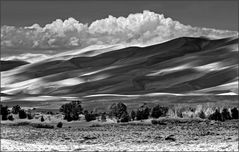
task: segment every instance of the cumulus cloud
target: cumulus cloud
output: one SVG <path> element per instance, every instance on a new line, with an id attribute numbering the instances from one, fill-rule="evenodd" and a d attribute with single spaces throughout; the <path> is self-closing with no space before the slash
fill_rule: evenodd
<path id="1" fill-rule="evenodd" d="M 64 21 L 58 19 L 42 27 L 37 24 L 27 27 L 1 26 L 1 47 L 9 49 L 42 50 L 62 50 L 85 47 L 91 45 L 104 44 L 102 45 L 109 44 L 128 43 L 139 44 L 158 43 L 179 37 L 186 36 L 195 37 L 204 36 L 214 38 L 220 38 L 238 35 L 238 32 L 234 31 L 219 30 L 206 28 L 193 27 L 189 25 L 184 25 L 177 21 L 175 21 L 170 18 L 165 18 L 164 15 L 148 11 L 143 11 L 143 13 L 131 14 L 127 17 L 117 17 L 109 16 L 108 18 L 94 21 L 90 25 L 81 23 L 73 18 L 70 18 Z"/>

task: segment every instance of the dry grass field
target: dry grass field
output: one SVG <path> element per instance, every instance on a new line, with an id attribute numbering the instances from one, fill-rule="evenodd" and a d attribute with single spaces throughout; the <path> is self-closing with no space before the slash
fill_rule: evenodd
<path id="1" fill-rule="evenodd" d="M 162 118 L 164 119 L 159 119 L 161 124 L 153 125 L 150 120 L 129 122 L 130 123 L 89 123 L 89 126 L 85 125 L 70 123 L 63 123 L 63 128 L 59 128 L 55 127 L 54 129 L 36 128 L 29 125 L 16 126 L 8 124 L 2 124 L 1 129 L 1 151 L 71 151 L 139 151 L 185 151 L 238 151 L 238 120 L 232 120 L 221 122 L 197 119 L 191 119 L 179 118 L 175 119 L 169 118 Z"/>

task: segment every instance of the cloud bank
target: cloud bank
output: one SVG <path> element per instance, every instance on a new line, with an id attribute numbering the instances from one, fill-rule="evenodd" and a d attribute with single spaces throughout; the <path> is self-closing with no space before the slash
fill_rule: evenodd
<path id="1" fill-rule="evenodd" d="M 143 13 L 131 14 L 127 17 L 117 17 L 110 16 L 104 19 L 94 21 L 90 25 L 81 23 L 73 18 L 65 20 L 58 19 L 42 27 L 37 24 L 35 24 L 29 27 L 21 27 L 7 26 L 5 25 L 1 27 L 1 48 L 9 50 L 19 49 L 20 50 L 31 50 L 31 54 L 36 50 L 54 50 L 56 54 L 61 50 L 65 50 L 77 48 L 82 48 L 91 45 L 101 45 L 125 43 L 140 44 L 158 43 L 179 37 L 186 36 L 195 37 L 204 36 L 212 38 L 220 38 L 238 35 L 237 31 L 218 30 L 214 29 L 206 28 L 193 27 L 189 25 L 185 25 L 173 20 L 170 18 L 165 18 L 164 15 L 148 11 L 143 11 Z"/>

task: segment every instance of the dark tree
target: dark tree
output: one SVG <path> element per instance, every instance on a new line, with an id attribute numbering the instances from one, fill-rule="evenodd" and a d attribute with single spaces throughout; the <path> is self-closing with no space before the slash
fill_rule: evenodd
<path id="1" fill-rule="evenodd" d="M 223 121 L 222 116 L 219 110 L 217 108 L 214 113 L 210 115 L 209 115 L 208 119 L 210 120 Z"/>
<path id="2" fill-rule="evenodd" d="M 143 119 L 148 119 L 150 114 L 150 110 L 146 105 L 143 115 Z"/>
<path id="3" fill-rule="evenodd" d="M 81 102 L 79 101 L 73 101 L 69 103 L 67 103 L 61 106 L 60 111 L 61 113 L 62 111 L 64 115 L 64 119 L 66 119 L 68 121 L 74 120 L 78 120 L 79 118 L 79 114 L 81 114 L 83 110 L 82 105 L 81 107 Z"/>
<path id="4" fill-rule="evenodd" d="M 57 125 L 58 128 L 62 128 L 63 124 L 62 122 L 59 122 Z"/>
<path id="5" fill-rule="evenodd" d="M 206 117 L 206 116 L 204 112 L 203 111 L 202 109 L 201 111 L 200 111 L 198 116 L 200 117 L 198 118 L 205 119 Z"/>
<path id="6" fill-rule="evenodd" d="M 33 117 L 30 112 L 29 114 L 28 112 L 27 117 L 29 120 L 32 119 L 33 119 Z"/>
<path id="7" fill-rule="evenodd" d="M 96 120 L 96 114 L 93 114 L 93 112 L 89 113 L 85 113 L 85 119 L 87 122 L 91 121 Z"/>
<path id="8" fill-rule="evenodd" d="M 110 108 L 110 112 L 109 115 L 118 118 L 116 119 L 120 119 L 125 112 L 127 112 L 127 106 L 121 102 L 117 103 L 116 105 L 116 103 L 112 104 Z"/>
<path id="9" fill-rule="evenodd" d="M 146 104 L 141 105 L 143 106 L 139 106 L 141 107 L 137 110 L 136 115 L 136 119 L 139 120 L 148 119 L 149 118 L 150 110 L 146 105 Z"/>
<path id="10" fill-rule="evenodd" d="M 239 112 L 237 108 L 235 107 L 231 109 L 232 120 L 233 119 L 238 119 L 239 117 Z"/>
<path id="11" fill-rule="evenodd" d="M 52 111 L 48 111 L 47 114 L 53 115 L 53 112 Z"/>
<path id="12" fill-rule="evenodd" d="M 41 116 L 41 122 L 44 122 L 45 120 L 43 116 Z"/>
<path id="13" fill-rule="evenodd" d="M 136 116 L 136 113 L 133 109 L 131 112 L 131 116 L 132 120 L 135 120 Z"/>
<path id="14" fill-rule="evenodd" d="M 28 116 L 27 115 L 24 109 L 20 109 L 18 115 L 19 113 L 19 117 L 20 119 L 24 119 Z"/>
<path id="15" fill-rule="evenodd" d="M 12 113 L 14 114 L 18 114 L 21 109 L 22 108 L 18 105 L 16 105 L 12 107 Z"/>
<path id="16" fill-rule="evenodd" d="M 106 113 L 105 112 L 101 114 L 101 120 L 102 122 L 106 122 Z"/>
<path id="17" fill-rule="evenodd" d="M 13 121 L 14 119 L 12 115 L 9 115 L 8 118 L 8 120 Z"/>
<path id="18" fill-rule="evenodd" d="M 222 119 L 223 121 L 228 120 L 232 119 L 231 118 L 230 112 L 229 112 L 227 108 L 223 108 L 221 115 L 222 115 Z"/>
<path id="19" fill-rule="evenodd" d="M 130 118 L 127 112 L 128 111 L 124 112 L 121 116 L 120 120 L 118 121 L 123 122 L 129 122 L 130 120 Z"/>
<path id="20" fill-rule="evenodd" d="M 7 120 L 9 112 L 8 106 L 6 106 L 0 105 L 1 112 L 2 118 L 2 120 Z"/>
<path id="21" fill-rule="evenodd" d="M 156 118 L 157 118 L 161 117 L 166 116 L 166 115 L 168 111 L 168 107 L 162 107 L 158 105 L 154 107 L 153 107 L 151 115 L 151 117 Z"/>

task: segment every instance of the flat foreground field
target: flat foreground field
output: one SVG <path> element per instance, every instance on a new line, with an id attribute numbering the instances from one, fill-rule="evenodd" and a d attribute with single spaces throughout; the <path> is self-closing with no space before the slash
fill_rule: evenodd
<path id="1" fill-rule="evenodd" d="M 73 125 L 70 129 L 68 125 L 62 128 L 46 129 L 35 128 L 29 125 L 23 126 L 1 125 L 1 151 L 110 151 L 164 151 L 203 151 L 238 151 L 238 120 L 232 120 L 224 122 L 204 121 L 193 120 L 187 121 L 177 121 L 169 120 L 163 122 L 159 125 L 153 125 L 149 123 L 141 122 L 114 124 L 93 125 L 88 127 Z"/>

